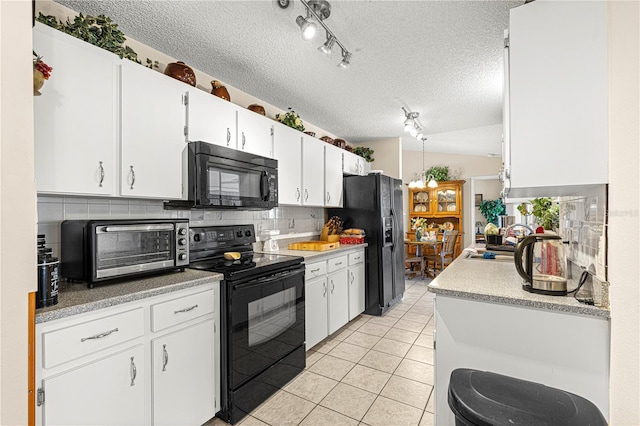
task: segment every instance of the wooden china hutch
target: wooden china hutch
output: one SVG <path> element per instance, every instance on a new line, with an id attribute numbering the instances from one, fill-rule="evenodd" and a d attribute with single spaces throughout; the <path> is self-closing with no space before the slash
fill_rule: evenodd
<path id="1" fill-rule="evenodd" d="M 458 256 L 462 252 L 463 238 L 463 198 L 462 194 L 464 181 L 460 180 L 457 181 L 448 181 L 438 182 L 437 188 L 426 188 L 422 189 L 408 188 L 409 201 L 408 210 L 409 223 L 407 229 L 407 238 L 411 240 L 415 240 L 415 231 L 413 227 L 416 219 L 421 218 L 426 219 L 428 224 L 434 224 L 438 226 L 443 226 L 448 229 L 453 229 L 459 231 L 459 236 L 456 243 L 456 248 L 455 255 Z"/>

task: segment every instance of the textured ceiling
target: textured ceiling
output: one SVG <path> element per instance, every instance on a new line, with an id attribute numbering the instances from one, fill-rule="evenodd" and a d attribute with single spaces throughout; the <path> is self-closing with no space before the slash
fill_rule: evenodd
<path id="1" fill-rule="evenodd" d="M 296 0 L 285 10 L 279 8 L 274 0 L 234 1 L 163 1 L 84 0 L 59 2 L 74 10 L 95 15 L 103 13 L 113 18 L 125 34 L 209 74 L 279 108 L 293 107 L 304 120 L 352 142 L 402 136 L 404 149 L 421 150 L 421 144 L 403 132 L 403 107 L 420 113 L 420 121 L 428 138 L 428 150 L 482 155 L 500 153 L 502 110 L 502 31 L 508 27 L 508 11 L 524 1 L 401 1 L 331 0 L 332 14 L 325 22 L 353 55 L 349 70 L 341 70 L 336 66 L 342 57 L 336 44 L 330 60 L 316 50 L 325 40 L 323 30 L 312 43 L 303 41 L 294 17 L 304 12 L 304 6 Z"/>

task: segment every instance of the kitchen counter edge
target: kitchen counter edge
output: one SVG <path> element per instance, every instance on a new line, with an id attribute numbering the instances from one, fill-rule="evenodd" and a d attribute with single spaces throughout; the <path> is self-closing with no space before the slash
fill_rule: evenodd
<path id="1" fill-rule="evenodd" d="M 280 249 L 280 250 L 271 252 L 257 251 L 258 253 L 271 254 L 276 254 L 288 256 L 296 256 L 303 257 L 305 262 L 313 262 L 321 260 L 326 257 L 327 258 L 335 256 L 337 254 L 347 254 L 348 252 L 367 247 L 369 243 L 364 243 L 362 244 L 345 244 L 335 249 L 322 251 L 302 250 L 298 250 Z"/>
<path id="2" fill-rule="evenodd" d="M 96 285 L 93 289 L 89 289 L 86 283 L 60 283 L 59 301 L 56 305 L 36 310 L 35 324 L 38 324 L 59 319 L 139 300 L 211 283 L 223 280 L 223 275 L 217 273 L 187 269 L 182 272 L 177 272 L 110 284 Z"/>
<path id="3" fill-rule="evenodd" d="M 465 258 L 460 256 L 428 285 L 428 290 L 437 295 L 448 296 L 502 304 L 598 317 L 610 319 L 610 309 L 583 304 L 577 301 L 572 295 L 564 296 L 551 296 L 527 292 L 522 289 L 522 280 L 515 269 L 513 263 L 478 259 Z"/>

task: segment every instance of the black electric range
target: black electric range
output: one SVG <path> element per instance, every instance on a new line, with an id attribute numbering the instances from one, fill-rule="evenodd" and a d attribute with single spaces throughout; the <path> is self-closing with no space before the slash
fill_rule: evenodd
<path id="1" fill-rule="evenodd" d="M 217 416 L 230 423 L 236 423 L 303 370 L 305 366 L 305 323 L 304 266 L 302 257 L 254 253 L 252 244 L 256 242 L 254 225 L 190 227 L 190 268 L 217 272 L 225 275 L 221 285 L 221 409 Z M 225 252 L 237 252 L 241 257 L 236 260 L 228 260 L 223 257 Z"/>

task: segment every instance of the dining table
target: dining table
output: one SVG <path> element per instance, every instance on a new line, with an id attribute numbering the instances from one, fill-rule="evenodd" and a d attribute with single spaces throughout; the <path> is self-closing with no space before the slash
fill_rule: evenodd
<path id="1" fill-rule="evenodd" d="M 416 247 L 416 256 L 422 256 L 425 248 L 433 248 L 434 252 L 437 252 L 438 245 L 442 244 L 442 240 L 423 240 L 419 241 L 415 240 L 405 239 L 404 242 L 408 247 L 415 245 Z"/>

